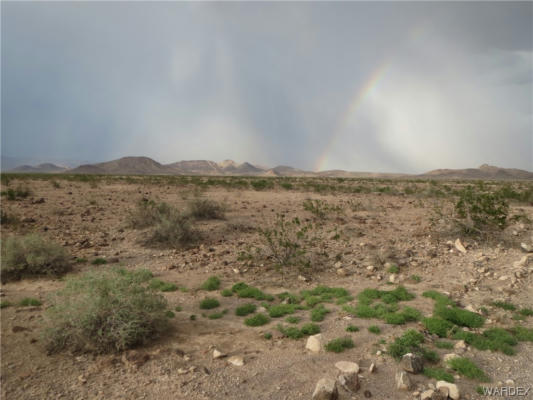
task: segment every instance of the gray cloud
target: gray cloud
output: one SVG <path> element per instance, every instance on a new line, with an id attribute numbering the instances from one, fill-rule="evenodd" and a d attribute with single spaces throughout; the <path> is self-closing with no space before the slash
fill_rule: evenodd
<path id="1" fill-rule="evenodd" d="M 128 155 L 147 155 L 163 162 L 197 158 L 219 160 L 227 158 L 273 165 L 282 163 L 307 168 L 419 172 L 437 167 L 469 167 L 487 163 L 533 170 L 533 55 L 533 4 L 504 2 L 432 3 L 254 3 L 84 2 L 30 3 L 2 2 L 2 155 L 27 157 L 74 158 L 98 161 Z"/>

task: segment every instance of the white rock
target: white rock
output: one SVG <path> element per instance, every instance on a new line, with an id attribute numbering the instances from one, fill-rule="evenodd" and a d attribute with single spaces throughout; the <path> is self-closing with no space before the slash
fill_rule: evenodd
<path id="1" fill-rule="evenodd" d="M 314 391 L 312 397 L 313 400 L 336 400 L 338 397 L 338 391 L 336 381 L 332 379 L 326 378 L 321 378 L 317 383 Z"/>
<path id="2" fill-rule="evenodd" d="M 422 393 L 420 397 L 420 400 L 431 400 L 434 392 L 435 391 L 431 389 L 423 392 Z"/>
<path id="3" fill-rule="evenodd" d="M 460 340 L 454 344 L 454 349 L 459 350 L 466 350 L 467 346 L 464 340 Z"/>
<path id="4" fill-rule="evenodd" d="M 321 351 L 323 346 L 323 338 L 321 334 L 314 334 L 316 335 L 309 336 L 306 343 L 306 349 L 311 351 L 312 352 L 317 353 Z"/>
<path id="5" fill-rule="evenodd" d="M 408 373 L 404 371 L 400 371 L 396 373 L 395 378 L 396 384 L 396 388 L 400 390 L 409 390 L 412 388 L 412 384 L 409 377 Z"/>
<path id="6" fill-rule="evenodd" d="M 389 277 L 389 281 L 390 283 L 394 283 L 396 282 L 396 278 L 397 278 L 396 274 L 391 274 Z"/>
<path id="7" fill-rule="evenodd" d="M 443 356 L 443 360 L 446 362 L 455 358 L 457 358 L 460 356 L 454 353 L 448 353 L 450 354 L 446 354 Z"/>
<path id="8" fill-rule="evenodd" d="M 508 379 L 504 382 L 508 385 L 514 385 L 514 380 L 510 379 Z"/>
<path id="9" fill-rule="evenodd" d="M 358 373 L 360 369 L 358 364 L 353 362 L 345 361 L 340 361 L 336 363 L 335 362 L 335 367 L 344 373 L 353 373 L 357 374 Z"/>
<path id="10" fill-rule="evenodd" d="M 220 350 L 214 349 L 213 352 L 213 358 L 216 359 L 221 358 L 226 356 L 226 355 L 219 351 Z"/>
<path id="11" fill-rule="evenodd" d="M 448 395 L 451 399 L 455 400 L 459 400 L 460 398 L 460 393 L 458 388 L 457 385 L 444 381 L 438 381 L 436 385 L 437 389 L 443 388 L 443 387 L 447 388 L 449 392 Z"/>
<path id="12" fill-rule="evenodd" d="M 461 253 L 466 254 L 467 251 L 466 250 L 464 246 L 461 242 L 459 238 L 457 238 L 454 244 L 456 249 L 461 252 Z"/>
<path id="13" fill-rule="evenodd" d="M 375 363 L 371 363 L 368 370 L 370 372 L 368 373 L 373 373 L 376 369 Z"/>
<path id="14" fill-rule="evenodd" d="M 227 362 L 235 366 L 242 366 L 244 365 L 244 361 L 242 357 L 238 356 L 233 356 L 229 358 L 228 358 Z"/>

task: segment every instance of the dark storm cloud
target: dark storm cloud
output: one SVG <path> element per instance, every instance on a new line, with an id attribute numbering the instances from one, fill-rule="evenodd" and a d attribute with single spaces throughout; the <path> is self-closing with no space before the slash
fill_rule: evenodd
<path id="1" fill-rule="evenodd" d="M 219 160 L 231 158 L 271 165 L 283 163 L 303 168 L 334 168 L 415 172 L 438 167 L 465 167 L 485 163 L 533 169 L 532 79 L 533 3 L 380 3 L 251 3 L 89 2 L 28 3 L 2 2 L 2 155 L 31 157 L 43 156 L 103 160 L 128 155 L 147 155 L 164 162 L 197 158 Z"/>

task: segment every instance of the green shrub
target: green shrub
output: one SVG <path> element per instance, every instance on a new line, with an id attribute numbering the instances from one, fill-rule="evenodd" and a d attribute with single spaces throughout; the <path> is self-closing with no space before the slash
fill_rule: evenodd
<path id="1" fill-rule="evenodd" d="M 533 316 L 533 309 L 528 308 L 524 308 L 524 309 L 519 310 L 519 314 L 526 317 L 531 316 Z"/>
<path id="2" fill-rule="evenodd" d="M 67 253 L 60 245 L 47 241 L 37 234 L 30 234 L 22 237 L 12 236 L 2 240 L 1 278 L 3 282 L 7 281 L 20 279 L 25 276 L 46 275 L 57 275 L 62 274 L 70 270 L 71 266 Z"/>
<path id="3" fill-rule="evenodd" d="M 294 316 L 290 316 L 286 318 L 285 321 L 292 324 L 296 324 L 300 322 L 301 318 Z"/>
<path id="4" fill-rule="evenodd" d="M 212 298 L 206 298 L 200 302 L 200 308 L 203 309 L 212 309 L 220 306 L 220 302 L 216 299 Z"/>
<path id="5" fill-rule="evenodd" d="M 277 327 L 280 332 L 286 337 L 293 339 L 299 339 L 303 337 L 304 335 L 301 330 L 296 327 L 286 327 L 280 324 Z"/>
<path id="6" fill-rule="evenodd" d="M 233 286 L 231 290 L 236 293 L 238 297 L 243 298 L 254 298 L 257 300 L 264 300 L 273 301 L 274 299 L 273 295 L 266 294 L 259 289 L 254 287 L 250 286 L 243 282 L 239 282 Z"/>
<path id="7" fill-rule="evenodd" d="M 454 344 L 452 342 L 446 341 L 437 341 L 434 343 L 435 347 L 443 349 L 452 349 L 454 348 Z"/>
<path id="8" fill-rule="evenodd" d="M 423 280 L 422 279 L 419 275 L 411 275 L 410 279 L 415 282 L 418 283 L 419 283 Z"/>
<path id="9" fill-rule="evenodd" d="M 398 274 L 400 270 L 398 266 L 397 265 L 393 265 L 388 268 L 387 272 L 393 274 Z"/>
<path id="10" fill-rule="evenodd" d="M 124 350 L 142 344 L 168 328 L 166 312 L 168 307 L 165 299 L 144 284 L 133 274 L 111 270 L 109 271 L 92 271 L 67 280 L 65 288 L 57 292 L 51 299 L 52 306 L 47 309 L 45 335 L 48 350 L 52 352 L 66 349 L 99 353 Z"/>
<path id="11" fill-rule="evenodd" d="M 423 334 L 413 329 L 409 329 L 400 337 L 395 339 L 394 342 L 389 344 L 388 349 L 389 354 L 396 359 L 400 359 L 403 355 L 410 352 L 414 352 L 419 353 L 420 348 L 420 344 L 424 342 L 424 338 Z"/>
<path id="12" fill-rule="evenodd" d="M 428 290 L 430 291 L 426 291 L 423 293 L 423 297 L 431 298 L 432 299 L 436 301 L 436 303 L 440 304 L 449 305 L 455 306 L 455 302 L 445 295 L 433 290 Z"/>
<path id="13" fill-rule="evenodd" d="M 168 310 L 165 312 L 165 316 L 168 318 L 173 318 L 175 317 L 175 313 L 170 310 Z"/>
<path id="14" fill-rule="evenodd" d="M 263 336 L 264 338 L 268 340 L 272 339 L 272 334 L 270 332 L 266 332 Z"/>
<path id="15" fill-rule="evenodd" d="M 107 264 L 107 260 L 103 258 L 96 258 L 90 263 L 93 265 L 100 265 Z"/>
<path id="16" fill-rule="evenodd" d="M 129 213 L 127 220 L 128 226 L 134 229 L 142 229 L 156 225 L 162 218 L 169 217 L 172 213 L 176 212 L 171 206 L 163 202 L 157 203 L 152 200 L 143 199 L 137 203 L 136 209 Z"/>
<path id="17" fill-rule="evenodd" d="M 277 304 L 279 305 L 274 305 L 270 307 L 268 309 L 270 317 L 275 318 L 277 318 L 285 316 L 285 315 L 294 313 L 295 309 L 295 305 L 291 304 Z"/>
<path id="18" fill-rule="evenodd" d="M 356 345 L 354 344 L 353 340 L 349 337 L 344 337 L 340 338 L 334 339 L 330 341 L 325 345 L 325 349 L 328 351 L 338 353 L 342 352 L 347 349 L 352 348 Z"/>
<path id="19" fill-rule="evenodd" d="M 304 335 L 309 335 L 307 336 L 314 335 L 320 332 L 320 327 L 316 324 L 311 323 L 307 323 L 302 326 L 301 331 Z"/>
<path id="20" fill-rule="evenodd" d="M 163 292 L 167 292 L 176 291 L 178 288 L 176 284 L 169 282 L 165 282 L 161 280 L 157 279 L 152 279 L 149 284 L 150 288 L 155 290 L 159 290 Z"/>
<path id="21" fill-rule="evenodd" d="M 210 319 L 218 319 L 222 318 L 225 313 L 226 312 L 216 312 L 218 313 L 213 313 L 208 315 L 207 318 Z"/>
<path id="22" fill-rule="evenodd" d="M 372 325 L 368 327 L 368 331 L 374 334 L 379 334 L 381 333 L 381 329 L 377 326 L 376 325 Z"/>
<path id="23" fill-rule="evenodd" d="M 501 229 L 505 228 L 507 220 L 509 207 L 507 201 L 499 194 L 488 193 L 474 190 L 473 186 L 469 186 L 459 192 L 459 199 L 455 206 L 455 210 L 458 217 L 457 222 L 460 228 L 466 233 L 483 233 L 490 229 L 497 228 Z"/>
<path id="24" fill-rule="evenodd" d="M 253 326 L 251 327 L 261 326 L 266 324 L 270 322 L 270 318 L 266 315 L 261 313 L 258 313 L 248 318 L 244 321 L 247 326 Z"/>
<path id="25" fill-rule="evenodd" d="M 436 379 L 438 381 L 448 381 L 446 382 L 454 383 L 454 379 L 453 375 L 440 368 L 435 368 L 425 367 L 423 371 L 424 375 L 430 378 Z"/>
<path id="26" fill-rule="evenodd" d="M 359 330 L 360 329 L 356 326 L 352 325 L 348 325 L 346 328 L 346 331 L 349 332 L 358 332 Z"/>
<path id="27" fill-rule="evenodd" d="M 208 219 L 225 219 L 225 206 L 215 201 L 207 199 L 195 198 L 189 202 L 189 207 L 190 213 L 194 218 L 207 220 Z"/>
<path id="28" fill-rule="evenodd" d="M 231 289 L 224 289 L 221 291 L 221 295 L 224 297 L 231 297 L 233 295 L 233 291 L 232 293 Z"/>
<path id="29" fill-rule="evenodd" d="M 0 303 L 0 309 L 6 308 L 12 306 L 12 303 L 9 301 L 5 300 L 1 300 Z"/>
<path id="30" fill-rule="evenodd" d="M 516 310 L 516 306 L 511 303 L 502 301 L 495 301 L 491 303 L 492 306 L 504 309 L 505 310 L 512 311 Z"/>
<path id="31" fill-rule="evenodd" d="M 490 381 L 487 375 L 473 362 L 469 359 L 464 357 L 458 357 L 448 360 L 447 362 L 451 369 L 468 378 L 486 382 Z"/>
<path id="32" fill-rule="evenodd" d="M 528 341 L 533 342 L 533 328 L 528 328 L 517 326 L 511 329 L 511 333 L 515 336 L 518 341 Z"/>
<path id="33" fill-rule="evenodd" d="M 477 328 L 483 326 L 485 318 L 479 314 L 466 310 L 455 307 L 446 306 L 437 302 L 434 309 L 434 315 L 441 318 L 449 321 L 457 325 L 472 328 Z"/>
<path id="34" fill-rule="evenodd" d="M 221 283 L 219 278 L 216 276 L 211 276 L 201 285 L 201 289 L 209 291 L 213 291 L 219 289 Z"/>
<path id="35" fill-rule="evenodd" d="M 249 303 L 247 304 L 245 304 L 236 308 L 235 313 L 238 316 L 245 316 L 253 313 L 256 311 L 257 307 L 255 304 Z"/>
<path id="36" fill-rule="evenodd" d="M 29 306 L 38 306 L 42 305 L 42 302 L 40 300 L 33 298 L 25 297 L 27 298 L 23 298 L 19 303 L 19 305 L 24 307 Z"/>
<path id="37" fill-rule="evenodd" d="M 150 238 L 149 238 L 148 243 L 155 244 L 177 248 L 187 245 L 198 240 L 199 236 L 198 232 L 192 228 L 190 218 L 176 211 L 161 217 L 154 227 Z"/>

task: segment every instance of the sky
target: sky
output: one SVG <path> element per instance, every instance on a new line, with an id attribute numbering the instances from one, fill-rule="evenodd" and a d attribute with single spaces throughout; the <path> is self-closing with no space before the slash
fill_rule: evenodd
<path id="1" fill-rule="evenodd" d="M 106 161 L 124 156 L 147 156 L 163 163 L 194 159 L 247 161 L 266 166 L 287 165 L 308 170 L 343 169 L 353 171 L 420 173 L 437 168 L 468 168 L 485 164 L 533 170 L 533 2 L 166 2 L 27 2 L 1 1 L 1 157 Z"/>

